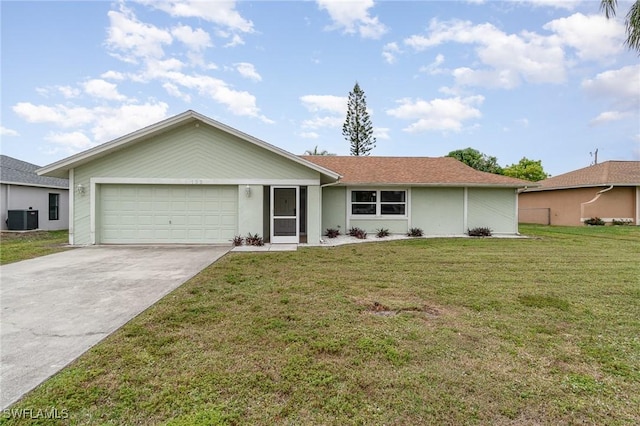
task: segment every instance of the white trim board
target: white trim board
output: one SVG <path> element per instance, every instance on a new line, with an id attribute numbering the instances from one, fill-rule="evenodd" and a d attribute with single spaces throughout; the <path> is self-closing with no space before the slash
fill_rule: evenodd
<path id="1" fill-rule="evenodd" d="M 309 186 L 320 185 L 320 179 L 194 179 L 172 178 L 141 178 L 119 177 L 94 177 L 90 179 L 91 185 L 100 184 L 112 184 L 173 185 L 255 185 L 274 186 L 272 185 Z"/>

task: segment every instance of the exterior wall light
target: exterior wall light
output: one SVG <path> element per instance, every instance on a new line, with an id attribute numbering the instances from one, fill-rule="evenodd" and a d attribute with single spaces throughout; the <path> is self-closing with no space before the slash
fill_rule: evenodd
<path id="1" fill-rule="evenodd" d="M 82 184 L 78 184 L 75 189 L 77 194 L 82 195 L 84 195 L 86 190 L 86 189 Z"/>
<path id="2" fill-rule="evenodd" d="M 248 185 L 246 185 L 245 190 L 246 197 L 251 197 L 251 187 Z"/>

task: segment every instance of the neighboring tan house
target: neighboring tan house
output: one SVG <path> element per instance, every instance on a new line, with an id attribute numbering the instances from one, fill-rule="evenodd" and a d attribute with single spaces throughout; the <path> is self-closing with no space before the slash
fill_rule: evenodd
<path id="1" fill-rule="evenodd" d="M 640 161 L 608 161 L 539 181 L 540 187 L 527 189 L 519 195 L 519 223 L 532 223 L 575 226 L 583 224 L 586 219 L 598 217 L 607 222 L 615 220 L 632 221 L 635 225 L 640 225 Z"/>
<path id="2" fill-rule="evenodd" d="M 0 155 L 0 202 L 2 210 L 1 230 L 8 230 L 9 211 L 12 211 L 11 225 L 19 223 L 31 225 L 32 219 L 35 223 L 35 228 L 29 225 L 29 228 L 45 230 L 59 230 L 68 228 L 68 180 L 63 178 L 56 178 L 40 176 L 35 171 L 41 167 L 36 165 L 4 155 Z M 30 218 L 27 220 L 21 220 L 26 214 Z"/>
<path id="3" fill-rule="evenodd" d="M 421 227 L 427 235 L 461 235 L 469 228 L 486 225 L 498 233 L 517 234 L 517 190 L 531 183 L 516 179 L 479 172 L 451 158 L 337 157 L 300 157 L 195 112 L 188 111 L 44 167 L 37 172 L 42 175 L 69 179 L 71 212 L 70 243 L 78 245 L 114 243 L 230 243 L 234 236 L 256 232 L 272 243 L 299 243 L 319 244 L 326 228 L 359 226 L 370 232 L 382 226 L 396 233 L 406 233 L 410 227 Z"/>

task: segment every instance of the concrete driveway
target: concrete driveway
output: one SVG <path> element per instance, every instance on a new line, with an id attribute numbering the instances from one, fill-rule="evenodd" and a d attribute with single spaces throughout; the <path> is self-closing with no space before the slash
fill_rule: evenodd
<path id="1" fill-rule="evenodd" d="M 138 246 L 134 247 L 116 246 L 97 246 L 77 249 L 7 265 L 0 267 L 0 409 L 4 409 L 111 333 L 226 253 L 232 247 L 202 246 Z"/>

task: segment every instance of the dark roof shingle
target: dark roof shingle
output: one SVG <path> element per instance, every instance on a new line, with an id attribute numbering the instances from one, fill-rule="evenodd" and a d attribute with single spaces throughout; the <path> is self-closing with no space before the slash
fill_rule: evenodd
<path id="1" fill-rule="evenodd" d="M 509 177 L 478 171 L 453 158 L 447 157 L 388 157 L 366 156 L 301 156 L 305 159 L 318 165 L 334 171 L 342 175 L 340 182 L 346 184 L 373 184 L 377 185 L 386 184 L 398 185 L 402 184 L 413 185 L 453 186 L 492 186 L 515 187 L 535 186 L 535 183 Z"/>
<path id="2" fill-rule="evenodd" d="M 0 182 L 4 183 L 37 186 L 61 188 L 68 188 L 68 179 L 39 176 L 35 171 L 41 167 L 21 160 L 4 155 L 0 155 Z"/>

